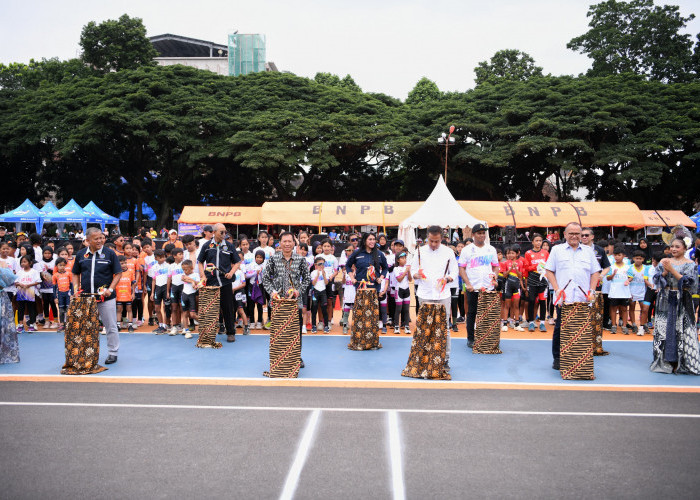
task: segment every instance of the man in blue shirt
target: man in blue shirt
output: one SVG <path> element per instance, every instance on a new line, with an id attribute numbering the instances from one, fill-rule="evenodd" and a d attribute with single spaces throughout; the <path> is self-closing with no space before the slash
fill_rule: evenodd
<path id="1" fill-rule="evenodd" d="M 564 234 L 566 242 L 553 247 L 545 266 L 546 277 L 554 291 L 554 298 L 558 297 L 560 290 L 565 287 L 566 301 L 567 303 L 588 301 L 587 293 L 595 289 L 599 281 L 601 268 L 594 252 L 590 247 L 581 244 L 581 225 L 575 222 L 571 222 L 565 227 Z M 557 305 L 557 315 L 552 342 L 552 352 L 554 360 L 552 368 L 556 370 L 560 369 L 560 341 L 561 319 L 561 306 Z"/>
<path id="2" fill-rule="evenodd" d="M 103 324 L 107 334 L 108 354 L 104 364 L 116 363 L 119 345 L 119 336 L 117 325 L 116 303 L 114 290 L 121 277 L 122 269 L 115 252 L 108 248 L 104 247 L 105 237 L 99 228 L 91 227 L 86 232 L 87 248 L 82 248 L 77 252 L 72 270 L 72 280 L 74 288 L 80 289 L 85 293 L 96 294 L 101 292 L 105 300 L 97 303 L 100 320 Z"/>

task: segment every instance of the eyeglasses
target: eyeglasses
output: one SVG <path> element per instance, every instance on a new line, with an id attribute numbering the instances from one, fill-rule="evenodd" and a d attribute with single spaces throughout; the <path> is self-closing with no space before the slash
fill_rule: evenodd
<path id="1" fill-rule="evenodd" d="M 581 237 L 590 237 L 593 235 L 589 234 L 581 234 Z M 572 234 L 571 232 L 570 234 Z M 575 234 L 574 232 L 573 234 Z"/>
<path id="2" fill-rule="evenodd" d="M 354 242 L 359 240 L 356 238 L 351 238 L 349 241 Z"/>

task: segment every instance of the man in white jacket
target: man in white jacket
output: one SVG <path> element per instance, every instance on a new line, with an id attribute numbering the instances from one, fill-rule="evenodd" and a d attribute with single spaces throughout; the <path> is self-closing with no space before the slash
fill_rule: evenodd
<path id="1" fill-rule="evenodd" d="M 457 280 L 459 274 L 458 267 L 454 252 L 448 247 L 442 244 L 442 228 L 438 226 L 430 226 L 428 230 L 427 243 L 417 248 L 411 267 L 417 286 L 416 294 L 421 304 L 442 304 L 445 308 L 447 319 L 451 316 L 451 293 L 449 284 Z M 443 328 L 447 333 L 447 339 L 446 362 L 449 362 L 451 343 L 449 332 L 446 323 Z"/>

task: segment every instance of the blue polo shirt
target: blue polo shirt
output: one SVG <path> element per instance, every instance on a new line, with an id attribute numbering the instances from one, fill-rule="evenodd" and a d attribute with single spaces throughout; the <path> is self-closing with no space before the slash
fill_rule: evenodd
<path id="1" fill-rule="evenodd" d="M 78 251 L 76 255 L 74 264 L 72 268 L 72 273 L 80 276 L 80 288 L 87 293 L 96 293 L 101 286 L 110 287 L 115 275 L 122 273 L 122 268 L 116 253 L 113 250 L 103 247 L 94 253 L 89 252 L 89 248 L 83 248 Z M 117 295 L 113 293 L 107 300 L 114 299 Z"/>
<path id="2" fill-rule="evenodd" d="M 387 277 L 388 267 L 387 261 L 384 254 L 375 247 L 374 252 L 369 254 L 365 249 L 358 249 L 349 257 L 345 265 L 347 271 L 350 272 L 354 264 L 356 271 L 356 280 L 359 281 L 367 278 L 367 271 L 370 266 L 375 266 L 375 271 L 377 278 L 381 275 L 382 276 Z"/>

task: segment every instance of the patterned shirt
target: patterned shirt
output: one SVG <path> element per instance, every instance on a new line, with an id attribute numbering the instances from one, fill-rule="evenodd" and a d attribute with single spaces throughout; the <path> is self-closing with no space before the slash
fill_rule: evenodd
<path id="1" fill-rule="evenodd" d="M 286 297 L 287 292 L 293 287 L 297 289 L 299 293 L 298 298 L 298 305 L 301 309 L 303 299 L 306 295 L 310 282 L 308 266 L 305 258 L 297 254 L 292 254 L 289 260 L 285 259 L 282 253 L 279 252 L 270 257 L 262 273 L 262 284 L 266 291 L 271 295 L 276 292 L 282 297 Z"/>

